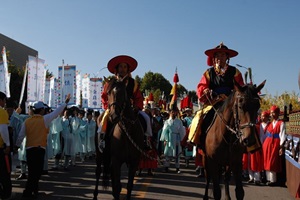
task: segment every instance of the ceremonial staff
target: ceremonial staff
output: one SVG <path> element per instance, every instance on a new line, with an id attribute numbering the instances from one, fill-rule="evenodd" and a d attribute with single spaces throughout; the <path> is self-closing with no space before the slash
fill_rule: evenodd
<path id="1" fill-rule="evenodd" d="M 20 108 L 23 99 L 25 87 L 27 75 L 28 66 L 28 62 L 26 62 L 25 70 L 23 80 L 21 92 L 19 102 L 19 106 Z"/>

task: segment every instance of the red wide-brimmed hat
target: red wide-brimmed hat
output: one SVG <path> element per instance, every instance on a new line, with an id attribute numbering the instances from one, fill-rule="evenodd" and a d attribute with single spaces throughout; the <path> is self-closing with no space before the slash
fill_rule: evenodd
<path id="1" fill-rule="evenodd" d="M 117 64 L 123 63 L 127 63 L 129 67 L 129 71 L 131 72 L 135 70 L 138 64 L 136 60 L 133 58 L 129 56 L 125 55 L 121 55 L 117 56 L 113 58 L 109 61 L 107 66 L 109 71 L 114 74 L 116 73 L 116 67 L 119 65 Z"/>
<path id="2" fill-rule="evenodd" d="M 210 49 L 205 51 L 205 54 L 210 57 L 214 57 L 214 54 L 218 52 L 224 52 L 228 54 L 230 58 L 231 57 L 234 57 L 238 55 L 238 52 L 234 50 L 230 49 L 226 46 L 222 43 L 224 42 L 221 43 L 216 47 L 212 49 Z"/>
<path id="3" fill-rule="evenodd" d="M 276 112 L 280 112 L 280 108 L 278 106 L 274 105 L 272 105 L 270 109 L 270 111 Z"/>
<path id="4" fill-rule="evenodd" d="M 221 42 L 218 46 L 212 49 L 206 50 L 205 53 L 208 57 L 207 62 L 207 64 L 210 66 L 212 66 L 212 60 L 214 56 L 215 53 L 220 52 L 224 52 L 228 54 L 229 58 L 234 57 L 238 55 L 238 52 L 234 50 L 230 49 Z"/>

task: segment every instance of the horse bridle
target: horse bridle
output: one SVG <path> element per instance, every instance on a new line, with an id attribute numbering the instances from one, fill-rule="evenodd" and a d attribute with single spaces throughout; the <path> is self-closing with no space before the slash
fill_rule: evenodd
<path id="1" fill-rule="evenodd" d="M 239 107 L 238 103 L 236 101 L 237 101 L 242 98 L 250 98 L 248 97 L 242 96 L 239 94 L 238 94 L 235 99 L 234 105 L 235 104 L 234 112 L 235 110 L 234 114 L 235 118 L 234 116 L 235 122 L 235 128 L 237 131 L 236 135 L 239 140 L 242 136 L 243 135 L 242 130 L 246 128 L 250 128 L 255 127 L 255 125 L 256 123 L 251 121 L 243 124 L 240 124 L 239 114 L 239 110 L 241 110 L 237 107 Z M 257 100 L 259 98 L 253 98 L 253 100 Z"/>
<path id="2" fill-rule="evenodd" d="M 224 118 L 218 111 L 214 106 L 211 101 L 210 98 L 207 93 L 205 94 L 210 104 L 214 110 L 217 116 L 220 117 L 220 118 L 225 126 L 226 126 L 227 130 L 228 130 L 236 136 L 238 142 L 238 140 L 243 136 L 242 129 L 246 128 L 250 128 L 255 126 L 255 123 L 251 122 L 252 121 L 242 124 L 240 124 L 240 122 L 238 113 L 239 108 L 238 107 L 238 103 L 235 102 L 241 98 L 246 98 L 245 96 L 237 95 L 235 98 L 235 100 L 234 105 L 235 103 L 234 114 L 235 125 L 234 129 L 229 126 L 227 121 Z"/>

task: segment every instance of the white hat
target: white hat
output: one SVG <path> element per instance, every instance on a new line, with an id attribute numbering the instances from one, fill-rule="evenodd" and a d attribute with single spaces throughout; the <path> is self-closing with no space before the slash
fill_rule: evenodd
<path id="1" fill-rule="evenodd" d="M 41 109 L 42 108 L 46 108 L 46 107 L 42 101 L 37 101 L 33 102 L 31 106 L 32 106 L 33 110 Z"/>

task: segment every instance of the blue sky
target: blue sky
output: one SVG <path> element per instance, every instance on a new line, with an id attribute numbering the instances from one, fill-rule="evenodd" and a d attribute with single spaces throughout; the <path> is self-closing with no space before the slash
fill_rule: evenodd
<path id="1" fill-rule="evenodd" d="M 11 0 L 9 1 L 1 1 L 0 11 L 1 15 L 1 33 L 38 51 L 40 57 L 46 61 L 47 67 L 56 76 L 58 72 L 57 67 L 62 64 L 62 59 L 68 64 L 75 64 L 82 74 L 88 73 L 93 77 L 110 76 L 107 69 L 102 69 L 112 57 L 122 54 L 126 54 L 136 58 L 139 64 L 137 69 L 133 73 L 133 77 L 137 75 L 141 77 L 148 72 L 160 73 L 171 82 L 177 66 L 180 83 L 190 90 L 195 90 L 198 83 L 204 71 L 208 68 L 204 51 L 214 47 L 223 41 L 225 45 L 239 52 L 238 56 L 231 59 L 230 64 L 235 66 L 237 64 L 252 68 L 254 83 L 259 84 L 266 78 L 267 82 L 263 92 L 274 95 L 279 95 L 285 92 L 299 92 L 298 81 L 300 48 L 300 0 L 230 0 L 224 1 L 184 0 L 113 0 L 109 1 L 99 0 L 25 0 Z M 245 74 L 245 69 L 239 68 L 241 72 Z"/>

